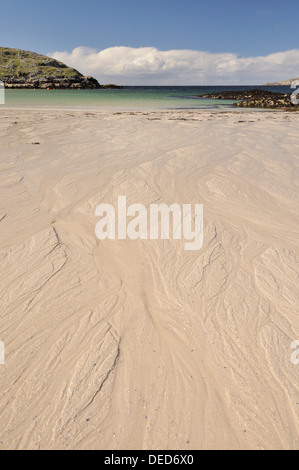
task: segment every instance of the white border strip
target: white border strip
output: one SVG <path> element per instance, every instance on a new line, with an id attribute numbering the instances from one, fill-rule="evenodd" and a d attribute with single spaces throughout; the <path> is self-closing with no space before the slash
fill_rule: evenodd
<path id="1" fill-rule="evenodd" d="M 0 105 L 4 105 L 5 103 L 5 86 L 3 82 L 1 80 L 0 83 Z"/>

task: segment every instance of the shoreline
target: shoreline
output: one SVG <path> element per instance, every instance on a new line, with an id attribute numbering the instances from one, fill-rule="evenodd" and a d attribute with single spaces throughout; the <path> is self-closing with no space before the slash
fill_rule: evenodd
<path id="1" fill-rule="evenodd" d="M 201 108 L 194 109 L 190 108 L 167 108 L 145 107 L 123 107 L 119 106 L 103 107 L 84 107 L 80 108 L 66 107 L 24 107 L 0 105 L 0 110 L 9 111 L 18 111 L 57 112 L 96 112 L 100 113 L 105 112 L 111 112 L 116 113 L 120 112 L 124 113 L 128 113 L 132 112 L 137 113 L 151 112 L 158 113 L 171 113 L 175 112 L 180 113 L 196 113 L 200 114 L 215 112 L 220 114 L 223 113 L 242 113 L 246 114 L 251 113 L 288 113 L 294 114 L 299 113 L 299 109 L 283 108 L 241 108 L 222 105 L 221 107 Z"/>

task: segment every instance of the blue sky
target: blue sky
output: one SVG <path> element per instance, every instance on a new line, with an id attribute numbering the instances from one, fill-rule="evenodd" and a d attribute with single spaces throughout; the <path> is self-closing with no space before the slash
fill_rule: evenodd
<path id="1" fill-rule="evenodd" d="M 118 46 L 125 47 L 123 54 L 131 48 L 153 48 L 158 51 L 181 50 L 203 51 L 211 54 L 232 53 L 240 57 L 258 57 L 299 48 L 298 8 L 298 0 L 262 0 L 258 1 L 214 0 L 206 1 L 186 0 L 182 1 L 172 0 L 115 0 L 109 1 L 83 0 L 66 0 L 46 2 L 39 2 L 31 0 L 1 3 L 0 28 L 0 45 L 31 50 L 42 53 L 71 53 L 75 48 L 84 47 L 98 52 Z M 87 67 L 81 56 L 78 66 Z M 66 55 L 67 59 L 73 61 L 74 57 Z M 101 71 L 94 70 L 97 76 Z M 110 77 L 104 70 L 103 75 Z M 144 71 L 140 78 L 144 78 Z"/>

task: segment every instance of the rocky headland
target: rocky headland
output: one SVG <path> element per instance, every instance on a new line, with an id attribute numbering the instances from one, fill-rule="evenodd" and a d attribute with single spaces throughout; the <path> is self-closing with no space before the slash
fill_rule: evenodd
<path id="1" fill-rule="evenodd" d="M 5 83 L 6 88 L 15 89 L 90 89 L 113 88 L 123 88 L 114 84 L 102 85 L 94 78 L 90 76 L 85 76 L 78 71 L 53 58 L 32 52 L 15 49 L 0 47 L 0 80 Z"/>
<path id="2" fill-rule="evenodd" d="M 290 79 L 279 82 L 268 83 L 263 86 L 291 86 L 292 83 L 296 81 L 299 81 L 299 78 L 293 78 L 295 79 Z"/>

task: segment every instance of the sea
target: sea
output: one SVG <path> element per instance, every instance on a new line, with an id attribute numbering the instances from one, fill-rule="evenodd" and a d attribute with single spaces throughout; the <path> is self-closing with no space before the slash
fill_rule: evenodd
<path id="1" fill-rule="evenodd" d="M 244 86 L 127 86 L 122 89 L 76 90 L 5 90 L 5 107 L 12 108 L 48 108 L 104 110 L 108 109 L 117 110 L 187 110 L 205 109 L 208 110 L 216 109 L 220 110 L 231 109 L 240 109 L 232 107 L 235 101 L 225 100 L 217 100 L 205 98 L 201 98 L 201 95 L 223 91 L 240 91 L 254 89 L 260 89 L 283 93 L 292 93 L 291 87 L 273 86 L 253 86 L 248 85 Z"/>

